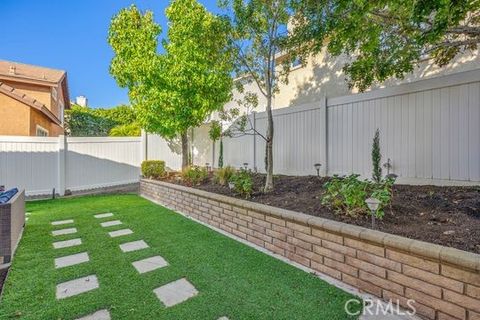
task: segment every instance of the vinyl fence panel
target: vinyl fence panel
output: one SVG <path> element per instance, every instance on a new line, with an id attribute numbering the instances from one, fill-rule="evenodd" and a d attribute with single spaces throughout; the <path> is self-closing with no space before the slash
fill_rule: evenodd
<path id="1" fill-rule="evenodd" d="M 54 138 L 34 137 L 36 138 L 24 137 L 20 137 L 0 136 L 0 185 L 5 185 L 6 189 L 17 187 L 26 190 L 26 195 L 45 194 L 50 194 L 57 187 L 58 155 L 58 139 Z"/>
<path id="2" fill-rule="evenodd" d="M 73 191 L 98 188 L 133 183 L 138 182 L 140 173 L 139 166 L 141 162 L 141 138 L 114 138 L 110 137 L 106 138 L 67 138 L 68 144 L 66 162 L 66 184 L 67 188 Z"/>

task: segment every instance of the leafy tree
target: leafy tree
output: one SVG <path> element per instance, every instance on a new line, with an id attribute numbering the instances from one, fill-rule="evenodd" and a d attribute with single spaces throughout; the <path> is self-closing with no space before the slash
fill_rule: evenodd
<path id="1" fill-rule="evenodd" d="M 128 106 L 122 105 L 112 108 L 102 108 L 94 109 L 73 104 L 72 105 L 72 109 L 66 110 L 65 125 L 67 133 L 72 136 L 106 136 L 110 135 L 117 136 L 140 136 L 140 127 L 136 121 L 136 117 L 132 108 Z M 125 127 L 128 127 L 128 131 Z"/>
<path id="2" fill-rule="evenodd" d="M 349 85 L 363 91 L 376 82 L 381 82 L 391 77 L 401 78 L 406 74 L 413 71 L 421 61 L 432 59 L 439 67 L 448 64 L 457 54 L 477 48 L 480 41 L 480 1 L 476 0 L 457 1 L 453 0 L 407 0 L 403 1 L 389 0 L 314 0 L 310 1 L 300 0 L 292 0 L 296 13 L 292 23 L 294 35 L 289 43 L 305 55 L 319 52 L 328 41 L 329 52 L 336 56 L 343 54 L 350 56 L 350 62 L 346 63 L 344 70 L 349 78 Z"/>
<path id="3" fill-rule="evenodd" d="M 236 50 L 237 58 L 236 68 L 237 76 L 243 80 L 235 82 L 240 92 L 243 92 L 243 83 L 255 83 L 261 93 L 266 99 L 267 129 L 265 134 L 254 132 L 266 140 L 265 158 L 267 174 L 264 189 L 265 193 L 273 190 L 273 152 L 274 124 L 272 112 L 272 101 L 275 94 L 278 90 L 278 81 L 285 81 L 290 69 L 289 60 L 293 59 L 286 47 L 282 49 L 282 44 L 287 38 L 286 28 L 289 18 L 289 1 L 285 0 L 266 1 L 262 0 L 224 0 L 222 6 L 226 8 L 231 8 L 232 12 L 228 16 L 233 29 L 232 40 Z M 246 92 L 244 104 L 255 107 L 259 101 L 257 96 Z M 280 53 L 284 53 L 284 62 L 280 67 L 278 57 Z"/>
<path id="4" fill-rule="evenodd" d="M 116 53 L 111 65 L 111 72 L 121 87 L 128 87 L 130 99 L 137 112 L 139 122 L 149 132 L 155 132 L 167 138 L 173 138 L 180 135 L 182 142 L 182 167 L 188 167 L 188 129 L 202 124 L 212 112 L 220 109 L 230 99 L 232 83 L 231 75 L 232 65 L 231 53 L 228 49 L 227 23 L 210 13 L 195 0 L 173 0 L 165 12 L 169 21 L 168 40 L 162 41 L 165 54 L 157 54 L 157 38 L 161 29 L 153 20 L 153 14 L 148 11 L 144 14 L 134 6 L 122 10 L 112 21 L 109 34 L 109 42 Z"/>
<path id="5" fill-rule="evenodd" d="M 107 136 L 110 130 L 118 124 L 114 121 L 97 114 L 91 109 L 74 104 L 72 104 L 71 109 L 65 111 L 65 126 L 67 134 L 71 136 L 82 136 L 86 137 L 97 136 Z"/>

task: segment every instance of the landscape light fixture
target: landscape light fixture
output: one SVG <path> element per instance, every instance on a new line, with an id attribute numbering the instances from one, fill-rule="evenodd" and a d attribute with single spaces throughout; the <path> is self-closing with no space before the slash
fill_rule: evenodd
<path id="1" fill-rule="evenodd" d="M 387 162 L 386 161 L 383 165 L 383 167 L 387 169 L 387 176 L 390 175 L 390 170 L 392 169 L 392 165 L 390 157 L 389 159 L 388 157 Z"/>
<path id="2" fill-rule="evenodd" d="M 321 165 L 320 163 L 316 163 L 315 165 L 314 163 L 314 168 L 315 168 L 317 173 L 317 177 L 320 177 L 320 172 L 319 174 L 321 166 Z"/>
<path id="3" fill-rule="evenodd" d="M 372 228 L 375 229 L 375 214 L 381 202 L 380 200 L 376 198 L 371 197 L 367 199 L 366 198 L 365 202 L 370 210 L 371 211 L 372 223 Z"/>
<path id="4" fill-rule="evenodd" d="M 246 163 L 243 163 L 244 169 L 247 170 L 248 168 L 248 163 L 244 162 Z"/>
<path id="5" fill-rule="evenodd" d="M 205 164 L 207 171 L 210 171 L 210 163 L 206 162 L 208 163 L 205 163 Z"/>

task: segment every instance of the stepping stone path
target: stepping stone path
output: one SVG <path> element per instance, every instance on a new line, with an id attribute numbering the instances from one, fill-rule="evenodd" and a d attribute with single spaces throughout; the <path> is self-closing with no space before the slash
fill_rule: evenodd
<path id="1" fill-rule="evenodd" d="M 197 295 L 199 293 L 194 286 L 184 278 L 177 280 L 172 282 L 153 290 L 157 297 L 166 307 L 170 307 L 185 301 Z"/>
<path id="2" fill-rule="evenodd" d="M 89 261 L 89 258 L 88 253 L 85 252 L 66 256 L 58 258 L 55 259 L 55 268 L 57 269 L 75 265 Z"/>
<path id="3" fill-rule="evenodd" d="M 167 308 L 183 302 L 197 295 L 199 291 L 187 280 L 183 278 L 162 286 L 152 291 L 157 297 Z M 90 275 L 61 283 L 56 286 L 56 297 L 58 300 L 74 296 L 97 289 L 99 285 L 98 279 L 96 275 Z M 168 262 L 162 257 L 158 255 L 132 262 L 133 267 L 141 274 L 169 266 Z M 91 261 L 87 252 L 82 252 L 61 257 L 55 258 L 54 263 L 56 269 L 73 266 Z M 119 245 L 121 251 L 125 253 L 149 248 L 148 244 L 143 240 L 138 240 L 124 243 Z M 102 309 L 92 313 L 76 319 L 77 320 L 111 320 L 110 312 L 106 309 Z M 83 241 L 79 238 L 69 240 L 53 242 L 54 249 L 66 248 L 81 245 Z M 121 229 L 109 232 L 108 233 L 110 237 L 118 237 L 135 233 L 130 229 Z M 56 236 L 77 233 L 77 229 L 73 227 L 59 230 L 53 230 L 51 235 Z M 101 227 L 106 228 L 123 224 L 120 220 L 112 220 L 99 223 Z M 66 220 L 54 221 L 50 225 L 57 226 L 75 223 L 73 219 Z M 113 213 L 94 214 L 95 218 L 100 219 L 112 217 Z M 226 317 L 222 317 L 216 320 L 230 320 Z"/>
<path id="4" fill-rule="evenodd" d="M 137 240 L 139 241 L 135 241 L 124 243 L 119 246 L 123 253 L 124 252 L 130 252 L 139 250 L 147 248 L 149 248 L 148 244 L 144 241 L 142 240 Z"/>
<path id="5" fill-rule="evenodd" d="M 111 217 L 113 216 L 113 213 L 105 213 L 103 214 L 98 214 L 93 216 L 98 219 L 104 218 Z"/>
<path id="6" fill-rule="evenodd" d="M 99 288 L 99 284 L 96 275 L 90 275 L 85 277 L 84 277 L 62 283 L 58 284 L 56 288 L 56 299 L 62 299 L 77 295 L 83 293 Z"/>
<path id="7" fill-rule="evenodd" d="M 117 237 L 126 235 L 133 234 L 133 231 L 129 229 L 123 229 L 114 231 L 108 233 L 110 237 Z"/>
<path id="8" fill-rule="evenodd" d="M 120 225 L 123 223 L 119 220 L 112 220 L 114 221 L 109 221 L 101 223 L 100 225 L 105 228 L 106 227 L 114 226 L 119 225 Z"/>
<path id="9" fill-rule="evenodd" d="M 152 257 L 137 261 L 133 262 L 132 264 L 140 274 L 141 274 L 161 268 L 168 266 L 168 263 L 163 257 L 159 256 L 156 256 Z"/>
<path id="10" fill-rule="evenodd" d="M 111 317 L 109 311 L 105 309 L 103 309 L 89 315 L 79 318 L 75 319 L 78 320 L 111 320 Z"/>
<path id="11" fill-rule="evenodd" d="M 53 245 L 54 249 L 57 249 L 70 247 L 80 245 L 82 244 L 82 242 L 80 238 L 78 238 L 69 240 L 54 242 Z"/>
<path id="12" fill-rule="evenodd" d="M 53 236 L 64 235 L 70 234 L 77 233 L 77 229 L 75 228 L 66 228 L 68 229 L 63 229 L 51 231 Z"/>
<path id="13" fill-rule="evenodd" d="M 60 225 L 69 224 L 74 223 L 74 220 L 73 219 L 69 219 L 67 220 L 55 221 L 51 222 L 51 225 L 55 226 Z"/>

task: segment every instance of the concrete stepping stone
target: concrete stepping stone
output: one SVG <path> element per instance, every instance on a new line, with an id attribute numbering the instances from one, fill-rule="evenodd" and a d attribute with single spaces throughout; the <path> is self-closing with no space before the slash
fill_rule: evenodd
<path id="1" fill-rule="evenodd" d="M 104 218 L 111 217 L 113 216 L 113 213 L 105 213 L 103 214 L 98 214 L 93 216 L 98 219 Z"/>
<path id="2" fill-rule="evenodd" d="M 111 317 L 109 312 L 107 309 L 103 309 L 98 311 L 80 318 L 75 319 L 77 320 L 111 320 Z"/>
<path id="3" fill-rule="evenodd" d="M 124 243 L 119 246 L 123 253 L 124 252 L 128 252 L 135 251 L 147 248 L 149 248 L 148 244 L 145 241 L 141 240 L 137 240 L 139 241 L 135 241 Z"/>
<path id="4" fill-rule="evenodd" d="M 96 275 L 91 275 L 84 277 L 62 283 L 58 284 L 56 288 L 56 296 L 57 300 L 66 298 L 90 291 L 99 288 L 99 284 Z"/>
<path id="5" fill-rule="evenodd" d="M 55 259 L 55 268 L 57 269 L 75 265 L 89 261 L 89 257 L 87 252 L 82 252 L 84 253 L 80 253 L 66 256 L 58 258 Z"/>
<path id="6" fill-rule="evenodd" d="M 172 282 L 153 290 L 157 297 L 166 307 L 170 307 L 183 302 L 197 295 L 199 293 L 196 289 L 189 281 L 184 278 L 177 280 Z"/>
<path id="7" fill-rule="evenodd" d="M 101 223 L 100 225 L 105 228 L 106 227 L 114 226 L 119 225 L 120 225 L 123 223 L 119 220 L 112 220 L 114 221 L 109 221 Z"/>
<path id="8" fill-rule="evenodd" d="M 74 220 L 72 219 L 67 219 L 69 220 L 64 220 L 50 222 L 52 223 L 50 224 L 54 226 L 61 225 L 74 223 Z"/>
<path id="9" fill-rule="evenodd" d="M 217 319 L 218 320 L 229 320 L 229 318 L 225 316 L 223 316 Z"/>
<path id="10" fill-rule="evenodd" d="M 75 228 L 66 228 L 68 229 L 63 229 L 51 231 L 53 236 L 64 235 L 70 234 L 77 233 L 77 229 Z"/>
<path id="11" fill-rule="evenodd" d="M 82 242 L 80 238 L 78 238 L 69 240 L 54 242 L 53 245 L 54 249 L 57 249 L 70 247 L 80 245 L 82 244 Z"/>
<path id="12" fill-rule="evenodd" d="M 129 229 L 123 229 L 114 231 L 108 233 L 110 237 L 117 237 L 126 235 L 133 234 L 133 231 Z"/>
<path id="13" fill-rule="evenodd" d="M 161 268 L 168 266 L 168 263 L 163 257 L 159 256 L 154 256 L 145 259 L 133 262 L 132 264 L 140 274 L 141 274 Z"/>

